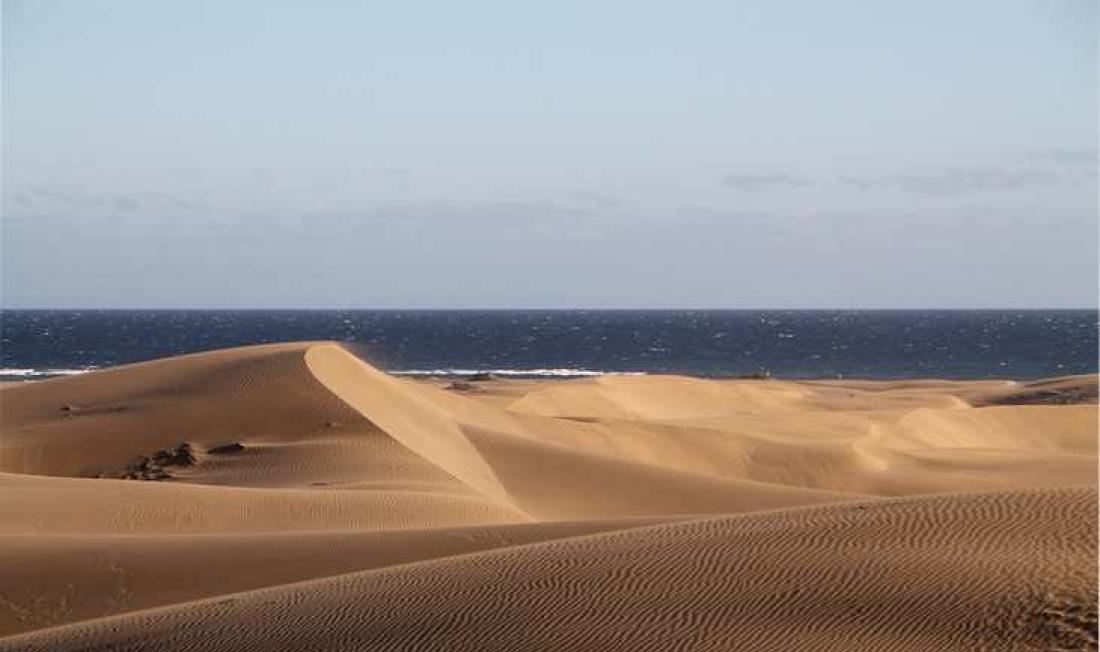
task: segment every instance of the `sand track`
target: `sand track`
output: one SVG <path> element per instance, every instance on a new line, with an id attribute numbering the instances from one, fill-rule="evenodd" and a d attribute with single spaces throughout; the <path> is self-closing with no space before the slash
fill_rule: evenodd
<path id="1" fill-rule="evenodd" d="M 474 649 L 1095 649 L 1097 415 L 1094 376 L 1031 382 L 712 381 L 660 376 L 536 382 L 488 380 L 471 391 L 448 391 L 442 383 L 394 378 L 379 372 L 333 343 L 267 345 L 184 356 L 55 380 L 0 386 L 0 637 L 0 650 Z M 193 448 L 194 464 L 168 467 L 166 481 L 106 479 L 136 460 L 185 441 Z"/>

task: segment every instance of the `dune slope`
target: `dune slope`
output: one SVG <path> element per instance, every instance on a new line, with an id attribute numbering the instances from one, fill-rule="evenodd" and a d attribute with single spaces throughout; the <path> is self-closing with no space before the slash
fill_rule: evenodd
<path id="1" fill-rule="evenodd" d="M 708 519 L 580 537 L 312 581 L 41 631 L 0 644 L 11 650 L 78 650 L 92 642 L 106 649 L 189 650 L 293 649 L 298 650 L 424 650 L 613 649 L 908 650 L 1039 649 L 1052 644 L 1079 650 L 1095 645 L 1096 499 L 1091 489 L 1044 490 L 919 498 Z"/>

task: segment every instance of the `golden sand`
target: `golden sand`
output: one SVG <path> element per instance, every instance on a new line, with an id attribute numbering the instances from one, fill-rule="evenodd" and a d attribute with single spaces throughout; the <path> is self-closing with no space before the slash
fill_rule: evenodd
<path id="1" fill-rule="evenodd" d="M 460 384 L 392 378 L 329 342 L 260 346 L 177 357 L 58 379 L 0 387 L 0 650 L 1011 650 L 1096 648 L 1097 411 L 1095 375 L 1036 382 L 702 380 L 665 375 L 552 381 L 493 380 Z"/>

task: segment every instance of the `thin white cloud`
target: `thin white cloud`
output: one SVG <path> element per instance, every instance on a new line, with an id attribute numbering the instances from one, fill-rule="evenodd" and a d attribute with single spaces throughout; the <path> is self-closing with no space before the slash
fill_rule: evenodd
<path id="1" fill-rule="evenodd" d="M 811 185 L 812 181 L 805 177 L 784 173 L 751 173 L 747 174 L 727 174 L 722 180 L 724 185 L 738 190 L 755 192 L 762 191 L 800 188 Z"/>

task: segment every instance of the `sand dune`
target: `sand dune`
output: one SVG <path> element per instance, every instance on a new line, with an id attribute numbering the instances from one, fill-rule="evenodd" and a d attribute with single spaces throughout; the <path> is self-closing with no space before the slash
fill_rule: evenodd
<path id="1" fill-rule="evenodd" d="M 387 376 L 331 342 L 270 345 L 183 356 L 54 380 L 0 386 L 0 637 L 0 649 L 318 649 L 894 649 L 1095 649 L 1097 408 L 1095 376 L 1028 382 L 704 380 L 664 376 L 608 377 L 562 381 L 488 381 L 459 386 Z"/>
<path id="2" fill-rule="evenodd" d="M 574 649 L 817 650 L 1044 649 L 1052 644 L 1078 650 L 1095 644 L 1095 492 L 1090 489 L 1047 490 L 920 498 L 707 519 L 516 547 L 282 586 L 46 630 L 6 640 L 7 649 L 74 651 L 94 642 L 103 649 L 204 650 L 274 649 L 337 650 L 459 649 L 463 650 Z"/>
<path id="3" fill-rule="evenodd" d="M 621 519 L 612 521 L 583 521 L 397 531 L 220 532 L 212 534 L 146 535 L 33 534 L 0 535 L 0 545 L 7 568 L 0 596 L 0 626 L 6 633 L 176 603 L 263 587 L 504 547 L 645 525 L 655 521 Z"/>

